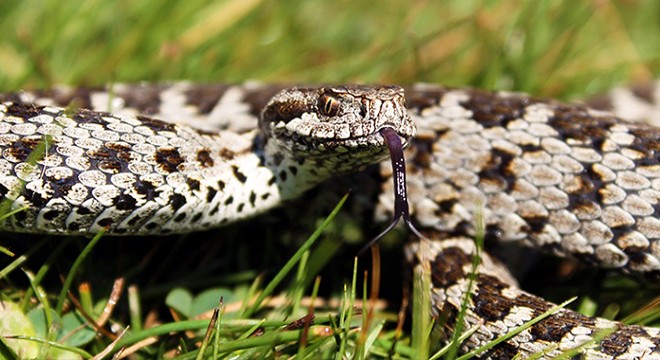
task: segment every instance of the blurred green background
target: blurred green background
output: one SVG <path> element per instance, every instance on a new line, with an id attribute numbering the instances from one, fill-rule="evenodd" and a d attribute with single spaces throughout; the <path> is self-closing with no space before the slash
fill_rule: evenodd
<path id="1" fill-rule="evenodd" d="M 0 91 L 47 87 L 54 84 L 97 85 L 113 82 L 160 81 L 183 79 L 206 82 L 238 82 L 250 79 L 280 82 L 369 82 L 392 83 L 435 82 L 455 86 L 473 86 L 492 89 L 512 89 L 561 98 L 598 92 L 617 84 L 647 81 L 660 74 L 660 0 L 487 1 L 465 0 L 428 1 L 384 0 L 379 1 L 327 0 L 268 1 L 264 0 L 145 0 L 141 1 L 127 0 L 2 0 L 0 9 Z"/>

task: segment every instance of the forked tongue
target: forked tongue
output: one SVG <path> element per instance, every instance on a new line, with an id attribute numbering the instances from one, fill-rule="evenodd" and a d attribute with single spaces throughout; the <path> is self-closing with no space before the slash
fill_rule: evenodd
<path id="1" fill-rule="evenodd" d="M 392 128 L 386 127 L 379 131 L 384 140 L 389 150 L 393 172 L 394 194 L 394 206 L 393 219 L 389 226 L 366 245 L 361 252 L 370 247 L 383 237 L 398 224 L 399 221 L 402 217 L 409 229 L 419 238 L 423 238 L 423 236 L 413 225 L 410 218 L 407 194 L 406 175 L 406 168 L 401 139 Z"/>

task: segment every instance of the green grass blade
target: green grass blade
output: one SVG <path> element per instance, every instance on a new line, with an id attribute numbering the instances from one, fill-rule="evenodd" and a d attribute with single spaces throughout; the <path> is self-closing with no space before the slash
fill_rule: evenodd
<path id="1" fill-rule="evenodd" d="M 324 221 L 287 262 L 280 270 L 259 295 L 254 303 L 243 312 L 242 316 L 249 317 L 261 306 L 261 304 L 266 297 L 272 294 L 275 289 L 284 279 L 296 264 L 302 257 L 305 252 L 309 250 L 314 243 L 320 236 L 337 214 L 343 205 L 349 195 L 346 193 Z"/>
<path id="2" fill-rule="evenodd" d="M 93 237 L 92 239 L 83 249 L 72 265 L 68 274 L 65 280 L 62 288 L 58 297 L 58 301 L 55 309 L 57 314 L 61 316 L 63 308 L 64 303 L 67 297 L 67 294 L 70 289 L 71 285 L 76 274 L 78 269 L 86 257 L 93 248 L 97 243 L 103 236 L 106 231 L 102 230 Z"/>

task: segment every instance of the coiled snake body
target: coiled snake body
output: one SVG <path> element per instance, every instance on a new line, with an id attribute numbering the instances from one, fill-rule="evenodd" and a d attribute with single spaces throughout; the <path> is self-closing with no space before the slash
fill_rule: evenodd
<path id="1" fill-rule="evenodd" d="M 259 85 L 177 85 L 115 86 L 112 90 L 68 89 L 0 95 L 0 194 L 11 202 L 11 209 L 28 208 L 5 221 L 1 228 L 11 231 L 86 235 L 107 228 L 111 234 L 174 233 L 214 227 L 267 210 L 336 174 L 349 172 L 384 159 L 394 133 L 407 145 L 408 198 L 413 222 L 424 232 L 424 239 L 413 241 L 406 249 L 412 267 L 431 266 L 433 315 L 449 317 L 444 325 L 452 330 L 467 285 L 477 213 L 483 217 L 487 237 L 539 247 L 562 256 L 572 256 L 596 265 L 660 277 L 660 131 L 654 124 L 626 122 L 607 112 L 523 95 L 447 89 L 433 85 L 420 85 L 404 90 L 398 87 L 351 86 L 284 89 Z M 660 359 L 660 330 L 589 318 L 567 310 L 563 310 L 479 356 L 485 358 L 525 357 L 543 350 L 548 358 L 579 345 L 583 358 Z M 462 346 L 465 351 L 486 343 L 551 308 L 552 304 L 518 290 L 498 263 L 486 255 L 474 285 L 465 326 L 479 328 Z M 384 219 L 400 208 L 402 183 L 387 180 L 401 175 L 395 159 L 395 170 L 385 161 L 381 167 L 384 182 L 374 218 Z M 597 342 L 591 343 L 600 328 L 614 331 Z M 43 149 L 36 159 L 29 158 L 35 149 Z"/>

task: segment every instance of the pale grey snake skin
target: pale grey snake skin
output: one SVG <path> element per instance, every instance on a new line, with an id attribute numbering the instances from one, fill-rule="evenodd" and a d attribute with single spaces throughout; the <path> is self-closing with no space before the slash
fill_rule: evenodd
<path id="1" fill-rule="evenodd" d="M 624 121 L 607 112 L 522 95 L 420 85 L 405 89 L 406 112 L 402 88 L 394 87 L 330 87 L 280 91 L 280 87 L 255 84 L 235 85 L 198 85 L 182 83 L 170 85 L 115 85 L 112 91 L 81 89 L 0 94 L 0 194 L 11 201 L 12 210 L 28 206 L 1 225 L 5 231 L 65 234 L 90 234 L 105 228 L 112 234 L 148 234 L 186 232 L 217 226 L 259 213 L 296 196 L 333 175 L 353 171 L 388 156 L 379 129 L 392 127 L 404 140 L 413 137 L 406 152 L 410 207 L 414 222 L 427 238 L 407 245 L 407 255 L 414 269 L 429 261 L 433 275 L 433 316 L 445 312 L 450 330 L 466 286 L 476 214 L 482 213 L 489 238 L 537 247 L 562 256 L 572 256 L 592 264 L 660 279 L 660 133 L 658 129 L 660 85 L 630 94 L 639 123 Z M 548 358 L 587 342 L 579 356 L 589 359 L 660 359 L 660 330 L 585 317 L 569 310 L 563 310 L 483 354 L 481 358 L 510 358 L 545 351 Z M 480 327 L 463 345 L 465 352 L 493 339 L 554 306 L 548 302 L 518 290 L 497 262 L 486 256 L 474 287 L 465 328 Z M 381 167 L 382 187 L 374 217 L 380 221 L 392 216 L 392 167 L 385 161 Z M 28 156 L 46 138 L 47 150 L 34 167 L 27 163 Z M 596 104 L 620 107 L 625 96 L 620 93 Z M 589 343 L 598 329 L 616 329 L 598 343 Z M 258 124 L 260 112 L 265 120 Z"/>

